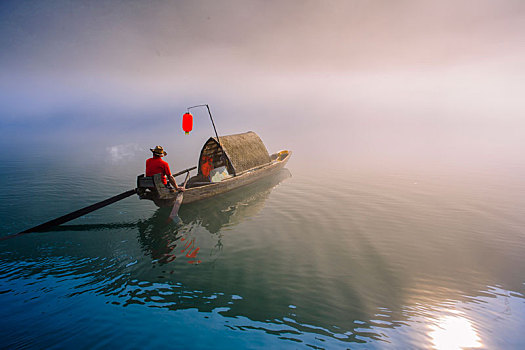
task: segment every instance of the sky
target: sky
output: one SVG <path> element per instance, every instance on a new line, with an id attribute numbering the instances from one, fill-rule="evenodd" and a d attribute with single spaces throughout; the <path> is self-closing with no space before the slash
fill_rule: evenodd
<path id="1" fill-rule="evenodd" d="M 142 148 L 162 143 L 169 147 L 198 148 L 213 132 L 204 111 L 196 111 L 195 131 L 191 140 L 180 135 L 180 119 L 187 106 L 204 103 L 210 104 L 220 135 L 252 130 L 258 132 L 271 152 L 286 148 L 297 150 L 299 155 L 338 158 L 341 154 L 362 157 L 373 154 L 390 159 L 400 159 L 406 155 L 443 160 L 456 153 L 472 157 L 519 157 L 524 146 L 525 36 L 525 2 L 474 0 L 456 1 L 293 1 L 49 1 L 41 2 L 4 0 L 0 4 L 0 124 L 3 145 L 32 144 L 50 146 L 95 145 L 101 149 L 125 145 Z"/>

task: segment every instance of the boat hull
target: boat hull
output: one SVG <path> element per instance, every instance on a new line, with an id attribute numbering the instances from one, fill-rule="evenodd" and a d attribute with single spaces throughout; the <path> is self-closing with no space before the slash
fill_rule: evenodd
<path id="1" fill-rule="evenodd" d="M 206 199 L 241 187 L 252 183 L 262 178 L 276 173 L 286 165 L 291 155 L 292 151 L 283 151 L 271 155 L 272 161 L 268 164 L 247 170 L 233 177 L 214 183 L 188 188 L 184 193 L 183 204 L 186 204 Z M 173 205 L 177 196 L 177 192 L 173 192 L 168 198 L 159 199 L 154 196 L 147 198 L 142 197 L 140 198 L 153 200 L 156 205 L 160 207 L 165 207 Z"/>

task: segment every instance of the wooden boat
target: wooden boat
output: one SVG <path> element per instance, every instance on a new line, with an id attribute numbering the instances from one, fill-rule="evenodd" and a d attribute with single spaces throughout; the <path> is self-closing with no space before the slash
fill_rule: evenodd
<path id="1" fill-rule="evenodd" d="M 250 131 L 245 133 L 223 136 L 219 138 L 212 137 L 208 139 L 201 150 L 198 165 L 194 167 L 178 172 L 174 176 L 185 174 L 197 169 L 198 173 L 190 178 L 187 184 L 182 203 L 185 204 L 205 199 L 243 186 L 254 182 L 266 176 L 274 174 L 284 167 L 291 156 L 292 151 L 284 150 L 270 155 L 262 141 L 256 133 Z M 147 177 L 142 174 L 137 177 L 137 193 L 141 199 L 152 200 L 158 207 L 172 206 L 177 196 L 177 192 L 163 184 L 161 175 L 157 174 L 151 177 Z M 223 167 L 227 170 L 227 176 L 219 182 L 212 182 L 217 179 L 204 176 L 203 167 L 207 161 L 211 161 L 212 168 L 216 169 Z"/>

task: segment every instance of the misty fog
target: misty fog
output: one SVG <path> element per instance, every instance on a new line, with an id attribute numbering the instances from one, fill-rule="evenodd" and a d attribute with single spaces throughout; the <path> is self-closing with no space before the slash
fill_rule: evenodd
<path id="1" fill-rule="evenodd" d="M 522 93 L 525 87 L 524 2 L 516 1 L 417 2 L 413 1 L 297 1 L 277 2 L 255 1 L 102 2 L 52 1 L 38 4 L 4 1 L 0 7 L 0 122 L 4 150 L 22 145 L 65 149 L 82 148 L 98 154 L 128 145 L 125 155 L 163 143 L 168 149 L 183 150 L 192 158 L 213 132 L 205 111 L 196 111 L 195 132 L 186 137 L 180 129 L 181 116 L 188 106 L 203 103 L 210 104 L 220 135 L 256 130 L 271 151 L 292 148 L 296 161 L 351 162 L 368 159 L 379 164 L 417 161 L 432 163 L 501 161 L 521 164 L 525 125 Z"/>

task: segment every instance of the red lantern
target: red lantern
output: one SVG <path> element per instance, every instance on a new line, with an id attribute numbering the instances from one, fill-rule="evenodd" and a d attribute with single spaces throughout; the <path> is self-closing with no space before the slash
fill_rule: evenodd
<path id="1" fill-rule="evenodd" d="M 184 130 L 186 135 L 189 134 L 190 131 L 192 131 L 193 125 L 193 115 L 188 112 L 183 115 L 182 126 L 183 130 L 183 132 Z"/>

